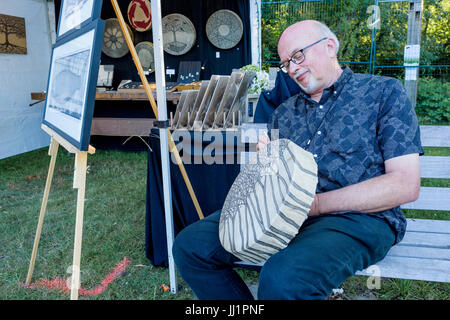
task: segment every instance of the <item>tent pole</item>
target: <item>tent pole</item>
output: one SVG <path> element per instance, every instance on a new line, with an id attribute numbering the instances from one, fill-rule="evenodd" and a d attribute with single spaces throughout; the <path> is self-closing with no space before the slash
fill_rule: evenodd
<path id="1" fill-rule="evenodd" d="M 160 129 L 160 143 L 163 183 L 166 230 L 170 283 L 170 289 L 172 293 L 177 293 L 177 285 L 174 260 L 172 254 L 172 248 L 174 237 L 171 185 L 170 174 L 170 169 L 168 143 L 168 139 L 169 129 Z M 164 70 L 165 71 L 161 22 L 161 9 L 160 0 L 152 0 L 151 3 L 153 40 L 154 46 L 155 72 L 158 106 L 159 120 L 166 121 L 167 119 L 166 92 L 165 87 L 166 87 Z M 176 146 L 173 152 L 178 152 Z"/>

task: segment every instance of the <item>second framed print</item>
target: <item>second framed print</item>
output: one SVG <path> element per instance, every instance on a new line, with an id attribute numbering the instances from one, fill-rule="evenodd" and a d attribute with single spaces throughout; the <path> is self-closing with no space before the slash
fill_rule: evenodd
<path id="1" fill-rule="evenodd" d="M 53 47 L 43 119 L 42 123 L 48 126 L 79 150 L 84 151 L 88 150 L 95 97 L 105 22 L 101 20 L 96 20 L 74 33 L 60 41 Z"/>
<path id="2" fill-rule="evenodd" d="M 61 5 L 58 30 L 57 34 L 58 38 L 62 38 L 79 29 L 90 22 L 99 18 L 102 6 L 102 0 L 63 0 Z"/>

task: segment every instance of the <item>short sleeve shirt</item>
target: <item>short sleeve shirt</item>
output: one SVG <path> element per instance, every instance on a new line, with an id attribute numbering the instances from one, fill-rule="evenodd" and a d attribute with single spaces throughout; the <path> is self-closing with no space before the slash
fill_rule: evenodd
<path id="1" fill-rule="evenodd" d="M 420 131 L 417 117 L 404 88 L 399 80 L 387 77 L 353 73 L 348 67 L 344 67 L 341 76 L 331 87 L 325 89 L 319 102 L 314 101 L 302 91 L 288 99 L 275 110 L 269 119 L 268 126 L 272 139 L 287 138 L 313 154 L 318 166 L 318 178 L 317 193 L 330 191 L 360 182 L 381 175 L 385 173 L 384 161 L 396 157 L 413 153 L 423 154 L 420 138 Z M 364 213 L 386 220 L 396 234 L 396 244 L 403 238 L 406 228 L 406 220 L 400 208 L 396 207 L 385 211 L 373 213 Z M 351 211 L 332 213 L 341 214 Z"/>

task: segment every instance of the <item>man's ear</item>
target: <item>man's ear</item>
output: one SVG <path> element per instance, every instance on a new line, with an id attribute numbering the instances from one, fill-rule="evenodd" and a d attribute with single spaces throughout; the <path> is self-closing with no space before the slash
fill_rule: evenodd
<path id="1" fill-rule="evenodd" d="M 336 51 L 337 45 L 334 39 L 332 38 L 328 38 L 327 41 L 327 52 L 330 57 L 333 58 L 333 57 L 337 57 L 337 53 Z"/>

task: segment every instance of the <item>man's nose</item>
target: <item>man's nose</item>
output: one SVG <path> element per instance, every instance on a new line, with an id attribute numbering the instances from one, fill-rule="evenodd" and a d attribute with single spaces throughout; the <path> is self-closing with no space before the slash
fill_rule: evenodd
<path id="1" fill-rule="evenodd" d="M 290 73 L 293 77 L 301 67 L 297 64 L 292 62 L 292 61 L 289 64 L 288 69 L 289 75 Z"/>

